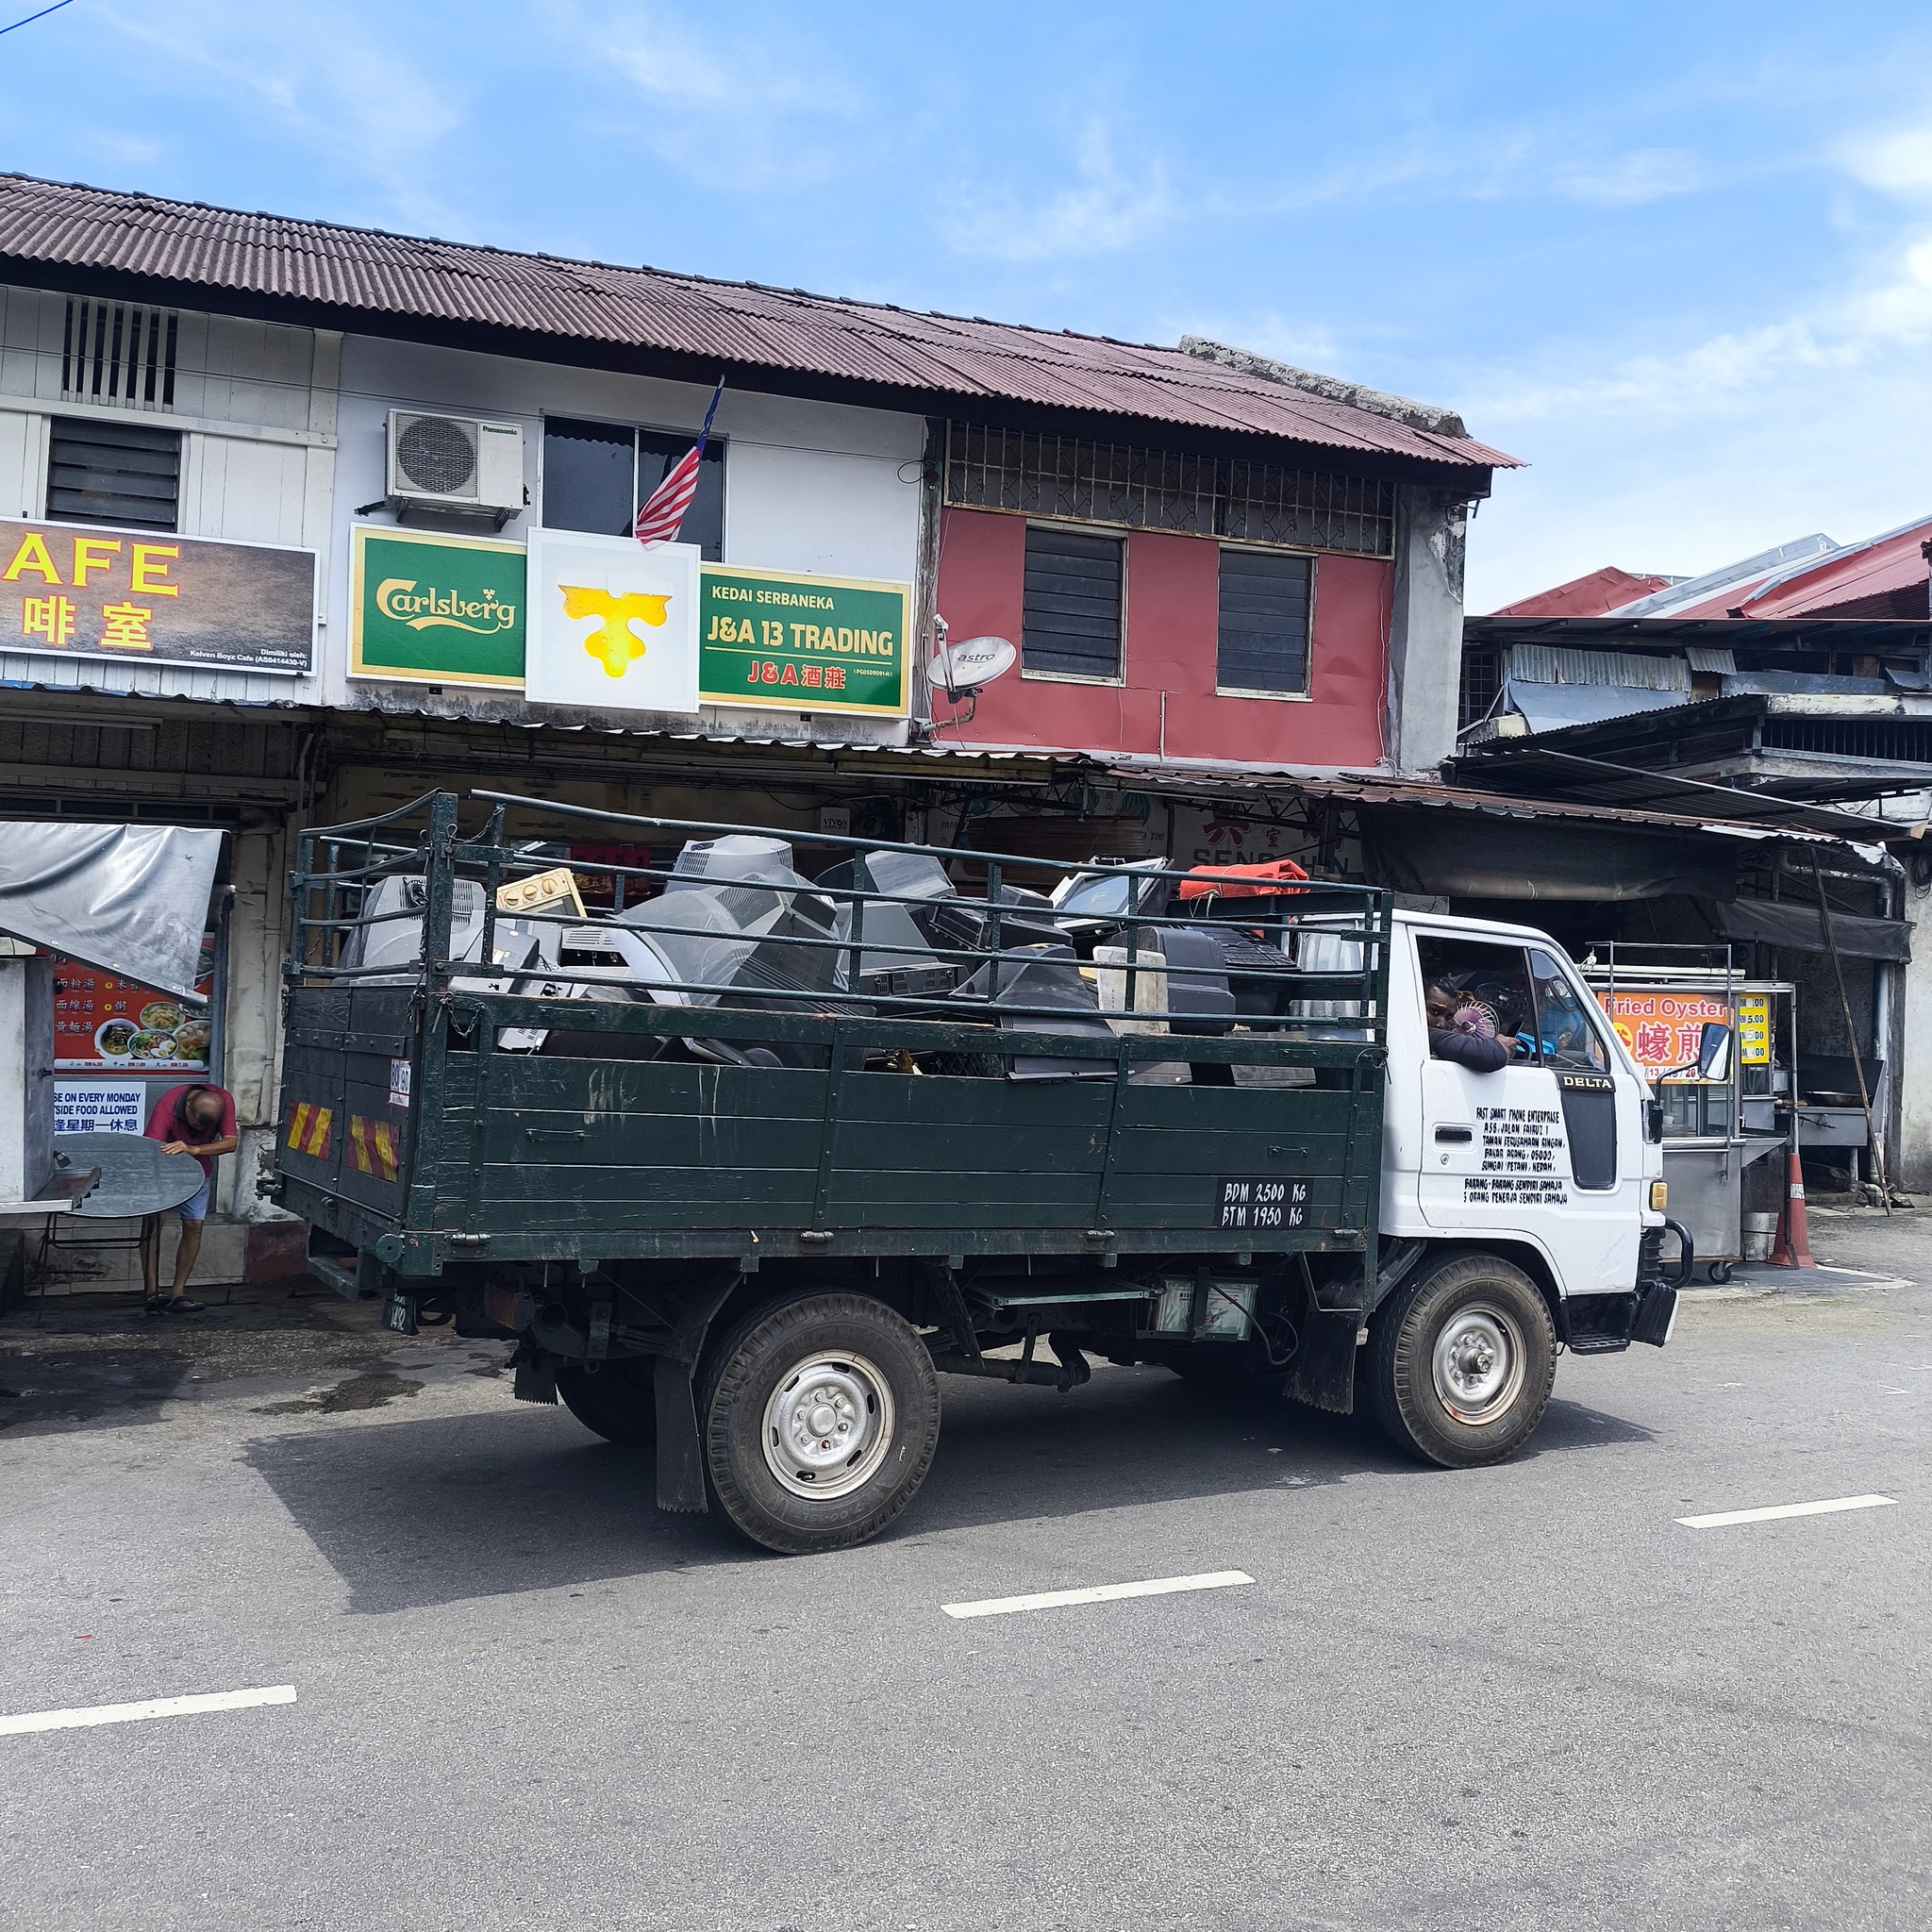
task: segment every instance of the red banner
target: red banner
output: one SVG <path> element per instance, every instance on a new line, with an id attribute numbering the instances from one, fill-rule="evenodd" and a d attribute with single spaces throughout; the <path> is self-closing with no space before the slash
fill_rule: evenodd
<path id="1" fill-rule="evenodd" d="M 208 1072 L 211 1032 L 211 1008 L 81 963 L 56 957 L 53 967 L 55 1061 L 58 1072 L 198 1074 Z M 212 993 L 215 935 L 204 935 L 194 989 L 206 998 Z"/>

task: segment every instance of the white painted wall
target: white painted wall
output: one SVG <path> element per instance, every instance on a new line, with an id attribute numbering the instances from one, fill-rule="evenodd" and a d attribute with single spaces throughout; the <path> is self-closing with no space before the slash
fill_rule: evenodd
<path id="1" fill-rule="evenodd" d="M 541 423 L 546 414 L 602 420 L 694 436 L 711 394 L 706 387 L 351 336 L 342 348 L 337 490 L 328 608 L 344 614 L 330 625 L 325 703 L 494 717 L 563 716 L 548 707 L 534 714 L 515 696 L 446 689 L 439 698 L 419 683 L 349 679 L 346 675 L 350 529 L 356 506 L 380 498 L 386 490 L 385 425 L 390 408 L 428 409 L 520 425 L 531 508 L 506 525 L 503 538 L 522 541 L 541 515 Z M 750 566 L 912 583 L 916 576 L 923 417 L 727 390 L 713 426 L 725 441 L 724 560 Z M 808 724 L 793 711 L 706 708 L 705 727 L 726 735 L 902 742 L 908 734 L 905 721 L 820 716 Z M 693 730 L 690 716 L 624 713 L 620 722 L 634 729 Z M 369 522 L 392 523 L 388 512 L 376 512 Z"/>

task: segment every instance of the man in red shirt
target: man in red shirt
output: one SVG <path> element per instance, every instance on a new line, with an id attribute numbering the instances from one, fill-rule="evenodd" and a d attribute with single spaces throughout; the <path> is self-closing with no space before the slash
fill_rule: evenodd
<path id="1" fill-rule="evenodd" d="M 232 1096 L 219 1085 L 180 1085 L 166 1091 L 154 1108 L 144 1131 L 146 1138 L 161 1142 L 164 1155 L 194 1154 L 206 1176 L 199 1191 L 177 1209 L 180 1224 L 172 1299 L 163 1299 L 158 1290 L 161 1215 L 147 1216 L 142 1232 L 142 1255 L 146 1310 L 151 1314 L 201 1312 L 201 1305 L 191 1300 L 184 1291 L 199 1251 L 217 1158 L 238 1146 L 237 1116 Z"/>

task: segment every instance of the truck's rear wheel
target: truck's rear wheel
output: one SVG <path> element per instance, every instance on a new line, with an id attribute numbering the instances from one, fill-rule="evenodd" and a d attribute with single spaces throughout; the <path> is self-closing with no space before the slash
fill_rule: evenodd
<path id="1" fill-rule="evenodd" d="M 711 1357 L 701 1424 L 708 1472 L 720 1507 L 743 1532 L 769 1548 L 789 1554 L 809 1554 L 855 1546 L 880 1533 L 908 1503 L 926 1474 L 939 1438 L 940 1396 L 930 1354 L 915 1331 L 895 1311 L 866 1296 L 826 1293 L 749 1315 L 723 1340 Z"/>
<path id="2" fill-rule="evenodd" d="M 1541 1292 L 1523 1272 L 1493 1256 L 1473 1255 L 1454 1259 L 1398 1291 L 1372 1324 L 1368 1378 L 1377 1417 L 1396 1445 L 1446 1468 L 1471 1467 L 1500 1460 L 1520 1446 L 1540 1422 L 1554 1384 L 1556 1334 Z"/>
<path id="3" fill-rule="evenodd" d="M 557 1373 L 558 1393 L 575 1418 L 587 1427 L 615 1444 L 635 1447 L 649 1446 L 657 1441 L 654 1368 L 650 1357 L 624 1357 L 603 1362 L 593 1374 L 581 1366 L 560 1367 Z"/>

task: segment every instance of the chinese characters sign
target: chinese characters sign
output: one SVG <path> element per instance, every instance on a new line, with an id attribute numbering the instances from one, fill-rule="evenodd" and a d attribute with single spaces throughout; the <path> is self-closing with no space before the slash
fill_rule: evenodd
<path id="1" fill-rule="evenodd" d="M 55 1065 L 58 1072 L 199 1074 L 208 1072 L 211 1032 L 209 1008 L 58 956 L 53 966 Z M 204 936 L 194 990 L 206 998 L 211 993 L 215 946 L 212 933 Z"/>
<path id="2" fill-rule="evenodd" d="M 480 686 L 522 688 L 525 665 L 525 550 L 519 544 L 358 526 L 354 531 L 351 670 L 355 675 Z"/>
<path id="3" fill-rule="evenodd" d="M 1618 990 L 1602 991 L 1598 995 L 1617 1033 L 1650 1079 L 1682 1069 L 1695 1079 L 1703 1027 L 1706 1023 L 1731 1024 L 1732 1014 L 1724 999 L 1693 992 Z"/>
<path id="4" fill-rule="evenodd" d="M 907 586 L 709 565 L 703 569 L 699 627 L 699 696 L 705 704 L 780 707 L 800 711 L 829 710 L 903 716 L 909 710 L 909 591 Z"/>
<path id="5" fill-rule="evenodd" d="M 167 663 L 302 675 L 312 669 L 316 562 L 313 552 L 202 540 L 158 532 L 0 519 L 0 648 L 149 664 Z"/>

